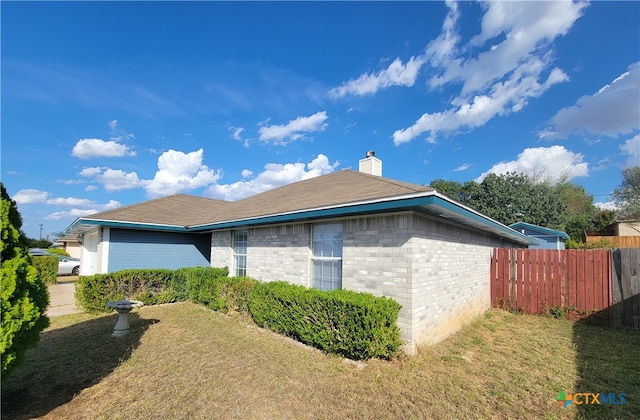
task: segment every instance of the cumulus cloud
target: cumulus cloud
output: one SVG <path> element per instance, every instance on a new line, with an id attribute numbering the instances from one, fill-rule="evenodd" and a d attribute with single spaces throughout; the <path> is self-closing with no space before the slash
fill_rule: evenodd
<path id="1" fill-rule="evenodd" d="M 47 201 L 49 194 L 44 191 L 33 189 L 23 189 L 14 194 L 12 198 L 17 204 L 35 204 L 44 203 Z"/>
<path id="2" fill-rule="evenodd" d="M 475 181 L 480 182 L 491 173 L 501 175 L 511 172 L 521 173 L 526 175 L 539 182 L 545 181 L 554 182 L 566 177 L 570 179 L 580 176 L 588 176 L 588 163 L 582 161 L 584 157 L 581 153 L 574 153 L 561 146 L 557 146 L 534 148 L 528 148 L 518 155 L 517 159 L 512 161 L 498 163 L 478 177 Z"/>
<path id="3" fill-rule="evenodd" d="M 321 111 L 307 117 L 299 117 L 283 125 L 279 125 L 263 126 L 259 128 L 259 140 L 265 142 L 272 142 L 278 145 L 283 145 L 287 143 L 287 140 L 294 141 L 304 137 L 304 133 L 322 131 L 329 125 L 325 122 L 328 118 L 326 111 Z"/>
<path id="4" fill-rule="evenodd" d="M 425 133 L 429 134 L 427 141 L 434 142 L 439 135 L 477 128 L 484 125 L 493 118 L 520 111 L 527 105 L 529 99 L 538 97 L 555 84 L 567 81 L 568 77 L 562 69 L 553 67 L 552 42 L 558 37 L 566 34 L 581 15 L 587 3 L 567 0 L 550 2 L 486 2 L 481 4 L 485 11 L 481 24 L 481 31 L 466 44 L 461 45 L 457 27 L 460 12 L 456 2 L 447 2 L 449 10 L 442 27 L 441 34 L 426 47 L 425 58 L 435 72 L 428 80 L 429 87 L 435 91 L 446 85 L 460 85 L 459 93 L 452 99 L 450 108 L 439 112 L 425 113 L 409 127 L 396 130 L 391 137 L 396 145 L 408 142 Z"/>
<path id="5" fill-rule="evenodd" d="M 226 200 L 234 201 L 281 186 L 298 181 L 312 178 L 332 172 L 337 168 L 339 162 L 330 163 L 328 157 L 320 153 L 317 157 L 307 164 L 301 163 L 288 163 L 284 164 L 270 163 L 266 164 L 263 171 L 251 180 L 244 180 L 229 184 L 214 184 L 205 192 L 205 196 Z"/>
<path id="6" fill-rule="evenodd" d="M 606 201 L 608 202 L 596 202 L 595 201 L 594 206 L 600 210 L 609 210 L 618 211 L 619 209 L 615 202 L 611 201 Z"/>
<path id="7" fill-rule="evenodd" d="M 112 140 L 106 141 L 101 139 L 91 138 L 79 140 L 72 149 L 72 156 L 82 159 L 86 159 L 104 157 L 114 157 L 135 156 L 136 152 L 132 150 L 126 145 L 117 142 Z"/>
<path id="8" fill-rule="evenodd" d="M 419 70 L 426 61 L 424 56 L 418 56 L 416 57 L 411 57 L 408 62 L 403 64 L 401 60 L 397 58 L 385 69 L 378 72 L 368 73 L 363 74 L 357 78 L 344 83 L 338 87 L 334 88 L 329 91 L 329 96 L 335 98 L 340 98 L 349 95 L 362 96 L 371 94 L 375 94 L 378 90 L 394 86 L 404 86 L 409 87 L 413 86 L 417 78 Z"/>
<path id="9" fill-rule="evenodd" d="M 171 149 L 159 155 L 157 163 L 158 168 L 153 179 L 141 179 L 136 172 L 126 172 L 122 170 L 105 167 L 85 167 L 79 174 L 103 185 L 105 189 L 110 192 L 128 189 L 145 188 L 148 196 L 152 198 L 186 192 L 215 183 L 221 176 L 220 171 L 214 171 L 203 163 L 204 154 L 203 149 L 187 153 Z"/>
<path id="10" fill-rule="evenodd" d="M 106 167 L 88 167 L 83 169 L 79 174 L 80 176 L 89 178 L 103 185 L 106 191 L 112 192 L 115 191 L 143 187 L 149 182 L 139 178 L 136 172 L 127 172 Z"/>
<path id="11" fill-rule="evenodd" d="M 242 170 L 241 175 L 244 178 L 248 178 L 252 176 L 253 174 L 253 172 L 247 169 L 243 169 L 245 170 Z"/>
<path id="12" fill-rule="evenodd" d="M 633 63 L 625 72 L 593 94 L 584 96 L 578 99 L 575 105 L 559 110 L 550 122 L 551 126 L 539 134 L 539 138 L 563 138 L 572 133 L 579 133 L 584 132 L 612 136 L 629 133 L 640 128 L 640 63 Z"/>
<path id="13" fill-rule="evenodd" d="M 221 177 L 221 172 L 213 170 L 203 163 L 204 152 L 202 148 L 196 151 L 188 153 L 172 150 L 163 153 L 158 159 L 158 170 L 153 179 L 147 182 L 145 186 L 148 195 L 152 197 L 163 196 L 191 190 L 202 187 L 205 187 L 215 182 Z"/>
<path id="14" fill-rule="evenodd" d="M 625 154 L 629 156 L 627 162 L 627 166 L 640 166 L 640 134 L 633 137 L 620 146 L 621 151 Z"/>
<path id="15" fill-rule="evenodd" d="M 42 204 L 63 207 L 73 207 L 65 211 L 58 211 L 45 216 L 44 219 L 49 220 L 56 220 L 69 217 L 77 217 L 111 209 L 121 206 L 119 201 L 111 200 L 107 203 L 98 203 L 94 200 L 72 197 L 51 197 L 50 193 L 41 190 L 31 189 L 24 189 L 17 192 L 13 198 L 19 205 L 34 204 Z"/>

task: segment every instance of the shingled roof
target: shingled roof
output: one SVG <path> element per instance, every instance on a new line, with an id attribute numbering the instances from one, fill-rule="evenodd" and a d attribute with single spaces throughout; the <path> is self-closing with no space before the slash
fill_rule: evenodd
<path id="1" fill-rule="evenodd" d="M 223 221 L 250 218 L 322 207 L 328 207 L 358 202 L 432 191 L 432 188 L 403 182 L 350 170 L 343 170 L 337 172 L 293 183 L 277 188 L 234 202 L 225 201 L 181 194 L 169 196 L 90 215 L 80 219 L 126 222 L 144 224 L 190 227 Z"/>
<path id="2" fill-rule="evenodd" d="M 103 212 L 80 218 L 82 219 L 129 222 L 145 224 L 179 226 L 185 227 L 198 224 L 204 224 L 210 222 L 213 214 L 217 214 L 234 203 L 225 201 L 182 194 L 177 194 Z"/>

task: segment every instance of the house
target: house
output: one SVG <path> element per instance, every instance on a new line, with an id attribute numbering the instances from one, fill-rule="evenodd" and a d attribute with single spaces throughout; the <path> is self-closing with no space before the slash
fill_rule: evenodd
<path id="1" fill-rule="evenodd" d="M 82 274 L 104 273 L 129 268 L 173 268 L 198 265 L 229 266 L 232 275 L 245 275 L 264 281 L 282 280 L 295 284 L 327 290 L 341 288 L 393 298 L 402 305 L 398 322 L 407 352 L 411 353 L 417 344 L 438 342 L 490 307 L 489 275 L 491 254 L 494 247 L 525 247 L 536 242 L 529 237 L 453 200 L 431 188 L 382 177 L 378 160 L 371 151 L 360 163 L 360 171 L 344 170 L 287 185 L 234 202 L 229 202 L 185 195 L 174 195 L 79 218 L 70 227 L 71 234 L 83 235 Z"/>
<path id="2" fill-rule="evenodd" d="M 539 243 L 529 246 L 533 249 L 565 249 L 565 241 L 570 238 L 567 233 L 523 222 L 518 222 L 508 226 L 536 240 Z"/>
<path id="3" fill-rule="evenodd" d="M 80 242 L 78 240 L 77 236 L 66 235 L 57 239 L 56 242 L 61 244 L 60 248 L 69 254 L 70 257 L 75 258 L 80 258 L 82 250 Z M 54 242 L 54 246 L 56 245 Z"/>

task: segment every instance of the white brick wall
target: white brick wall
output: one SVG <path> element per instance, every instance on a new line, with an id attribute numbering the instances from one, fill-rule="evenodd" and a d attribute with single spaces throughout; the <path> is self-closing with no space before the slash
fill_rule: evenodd
<path id="1" fill-rule="evenodd" d="M 343 262 L 342 283 L 344 289 L 390 297 L 402 305 L 398 321 L 407 352 L 411 353 L 422 343 L 432 344 L 444 339 L 490 307 L 489 270 L 492 247 L 504 246 L 498 239 L 486 234 L 411 212 L 358 217 L 343 220 Z M 264 281 L 282 280 L 310 287 L 311 223 L 261 227 L 248 229 L 247 275 Z M 233 270 L 231 232 L 225 231 L 212 234 L 212 266 L 228 266 Z"/>

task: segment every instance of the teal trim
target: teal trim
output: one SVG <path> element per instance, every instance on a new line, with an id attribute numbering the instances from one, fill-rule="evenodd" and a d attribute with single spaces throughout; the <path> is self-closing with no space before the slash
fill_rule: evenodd
<path id="1" fill-rule="evenodd" d="M 126 222 L 110 221 L 91 219 L 79 219 L 75 225 L 90 225 L 123 228 L 130 229 L 155 230 L 181 232 L 191 232 L 187 227 L 179 226 L 163 225 L 149 224 Z M 72 225 L 70 230 L 77 226 Z"/>
<path id="2" fill-rule="evenodd" d="M 564 232 L 551 229 L 536 225 L 531 224 L 524 222 L 517 222 L 510 225 L 511 228 L 515 229 L 522 228 L 531 230 L 542 233 L 566 239 L 570 238 L 568 234 Z"/>
<path id="3" fill-rule="evenodd" d="M 216 230 L 268 224 L 298 221 L 313 219 L 327 218 L 366 213 L 377 213 L 396 210 L 405 210 L 429 204 L 432 197 L 419 197 L 410 199 L 357 205 L 353 206 L 306 211 L 287 214 L 259 217 L 243 220 L 237 220 L 203 225 L 192 229 L 192 231 L 211 230 Z"/>
<path id="4" fill-rule="evenodd" d="M 312 210 L 306 210 L 284 214 L 262 216 L 241 220 L 234 220 L 190 227 L 147 224 L 117 221 L 109 221 L 93 219 L 79 219 L 71 225 L 71 229 L 81 225 L 92 225 L 131 229 L 182 232 L 201 232 L 217 230 L 243 228 L 261 225 L 304 221 L 367 214 L 374 214 L 394 211 L 411 210 L 446 218 L 462 224 L 467 224 L 477 229 L 486 231 L 525 245 L 536 245 L 538 241 L 511 228 L 501 224 L 470 209 L 435 193 L 430 193 L 423 196 L 361 204 Z M 449 214 L 444 215 L 439 209 Z"/>

